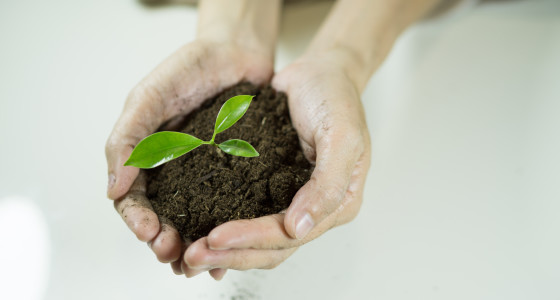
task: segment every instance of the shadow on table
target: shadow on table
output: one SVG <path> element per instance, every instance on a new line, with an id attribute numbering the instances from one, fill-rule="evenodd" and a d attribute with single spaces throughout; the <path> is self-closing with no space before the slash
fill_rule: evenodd
<path id="1" fill-rule="evenodd" d="M 198 2 L 198 0 L 136 0 L 143 5 L 150 7 L 157 7 L 171 5 L 196 5 Z M 303 3 L 320 2 L 331 1 L 335 1 L 333 0 L 284 0 L 283 2 L 286 4 Z"/>

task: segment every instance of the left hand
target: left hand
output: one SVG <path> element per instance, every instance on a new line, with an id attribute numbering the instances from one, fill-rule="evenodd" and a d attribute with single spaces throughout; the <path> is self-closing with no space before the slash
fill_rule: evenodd
<path id="1" fill-rule="evenodd" d="M 108 197 L 115 200 L 114 206 L 123 219 L 140 241 L 147 242 L 159 261 L 171 264 L 173 271 L 177 274 L 185 274 L 188 278 L 192 272 L 183 262 L 182 256 L 184 245 L 176 229 L 171 224 L 161 223 L 145 194 L 146 189 L 145 174 L 134 167 L 123 166 L 124 162 L 128 159 L 134 147 L 143 138 L 154 132 L 164 123 L 172 124 L 197 107 L 206 99 L 241 81 L 248 81 L 258 85 L 267 83 L 273 75 L 273 60 L 266 50 L 247 48 L 245 44 L 232 41 L 229 37 L 222 40 L 218 38 L 201 38 L 182 47 L 161 64 L 138 84 L 129 95 L 125 107 L 106 144 L 106 152 L 109 174 Z M 216 279 L 220 279 L 226 270 L 214 269 L 209 272 Z"/>
<path id="2" fill-rule="evenodd" d="M 187 265 L 198 272 L 217 268 L 241 270 L 274 268 L 295 252 L 297 248 L 321 235 L 331 228 L 351 221 L 358 213 L 361 204 L 365 181 L 370 162 L 370 139 L 361 102 L 359 89 L 334 58 L 329 59 L 314 57 L 302 58 L 279 73 L 273 79 L 273 85 L 277 90 L 287 92 L 292 122 L 299 135 L 301 145 L 308 160 L 316 165 L 311 178 L 297 193 L 290 206 L 285 212 L 249 220 L 238 220 L 225 223 L 212 230 L 209 235 L 196 241 L 185 251 L 184 260 Z"/>

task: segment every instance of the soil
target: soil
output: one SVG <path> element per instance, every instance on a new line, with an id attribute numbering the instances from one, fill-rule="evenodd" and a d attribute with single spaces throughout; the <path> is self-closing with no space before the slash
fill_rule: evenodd
<path id="1" fill-rule="evenodd" d="M 228 89 L 216 97 L 208 100 L 198 109 L 190 113 L 180 131 L 208 141 L 211 138 L 217 113 L 226 100 L 236 95 L 256 95 L 245 115 L 233 126 L 216 136 L 217 143 L 235 138 L 247 141 L 260 153 L 260 157 L 250 158 L 231 156 L 212 146 L 204 145 L 181 157 L 154 169 L 148 171 L 147 195 L 155 211 L 163 223 L 168 223 L 174 226 L 185 241 L 193 241 L 207 235 L 215 227 L 230 220 L 249 219 L 277 213 L 288 207 L 299 188 L 309 180 L 312 167 L 303 155 L 296 132 L 291 123 L 285 94 L 277 92 L 270 87 L 259 88 L 248 83 L 241 83 Z"/>

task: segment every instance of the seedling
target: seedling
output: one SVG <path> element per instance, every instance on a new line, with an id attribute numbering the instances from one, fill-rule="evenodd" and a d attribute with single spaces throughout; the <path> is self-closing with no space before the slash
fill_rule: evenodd
<path id="1" fill-rule="evenodd" d="M 221 108 L 216 119 L 215 126 L 212 138 L 208 141 L 204 141 L 188 134 L 178 132 L 164 131 L 155 133 L 143 139 L 133 150 L 129 158 L 123 166 L 132 166 L 146 169 L 155 167 L 179 157 L 189 152 L 202 145 L 212 145 L 231 155 L 246 157 L 255 157 L 260 155 L 247 141 L 236 139 L 231 139 L 219 144 L 215 144 L 215 138 L 217 134 L 222 132 L 234 125 L 246 112 L 254 96 L 244 95 L 238 95 L 227 100 Z"/>

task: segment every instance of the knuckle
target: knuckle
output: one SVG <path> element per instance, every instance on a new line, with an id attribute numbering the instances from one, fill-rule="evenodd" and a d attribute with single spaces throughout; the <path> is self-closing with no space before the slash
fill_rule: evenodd
<path id="1" fill-rule="evenodd" d="M 132 225 L 131 229 L 136 236 L 138 240 L 146 242 L 154 238 L 157 233 L 157 228 L 155 228 L 154 224 L 148 220 L 147 221 L 140 223 L 136 223 Z"/>
<path id="2" fill-rule="evenodd" d="M 317 193 L 315 199 L 309 199 L 312 201 L 308 201 L 305 209 L 312 217 L 315 222 L 319 222 L 332 213 L 340 206 L 344 198 L 346 192 L 346 188 L 340 184 L 333 183 L 327 186 L 322 185 L 318 185 L 316 189 Z M 313 176 L 311 180 L 314 180 Z"/>
<path id="3" fill-rule="evenodd" d="M 326 206 L 323 201 L 319 201 L 317 202 L 312 204 L 308 207 L 308 211 L 312 218 L 316 223 L 320 222 L 328 213 L 326 212 L 325 207 Z"/>

